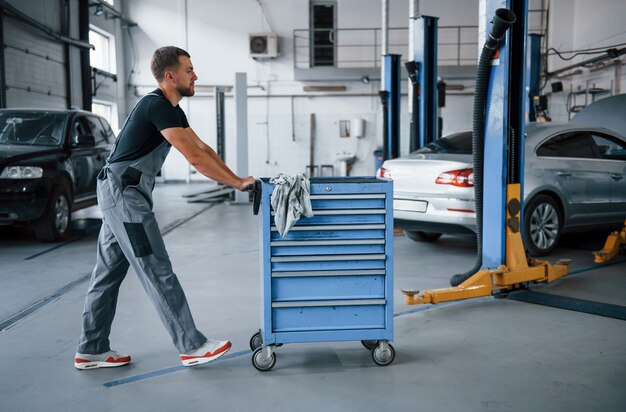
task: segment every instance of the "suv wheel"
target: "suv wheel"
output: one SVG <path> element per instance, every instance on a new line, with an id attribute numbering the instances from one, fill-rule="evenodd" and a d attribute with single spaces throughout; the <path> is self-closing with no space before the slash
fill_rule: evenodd
<path id="1" fill-rule="evenodd" d="M 65 182 L 61 182 L 52 189 L 51 196 L 47 207 L 42 216 L 34 222 L 34 229 L 37 239 L 48 242 L 59 241 L 66 239 L 69 233 L 69 228 L 71 220 L 71 201 L 70 190 Z"/>
<path id="2" fill-rule="evenodd" d="M 559 208 L 556 201 L 548 195 L 541 194 L 531 199 L 525 208 L 524 237 L 527 250 L 531 256 L 543 256 L 549 254 L 557 246 L 562 230 L 562 219 Z"/>
<path id="3" fill-rule="evenodd" d="M 405 231 L 405 235 L 410 239 L 414 241 L 421 242 L 434 242 L 438 240 L 442 235 L 442 233 L 433 232 L 417 231 Z"/>

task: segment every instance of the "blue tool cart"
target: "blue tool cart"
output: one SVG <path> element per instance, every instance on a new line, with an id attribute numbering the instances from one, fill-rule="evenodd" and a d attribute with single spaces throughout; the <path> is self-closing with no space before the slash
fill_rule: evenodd
<path id="1" fill-rule="evenodd" d="M 261 328 L 250 340 L 253 364 L 259 371 L 269 371 L 276 363 L 276 347 L 289 343 L 344 341 L 359 341 L 372 352 L 374 363 L 384 366 L 393 362 L 396 353 L 390 342 L 393 338 L 393 190 L 391 181 L 368 177 L 311 178 L 311 201 L 315 217 L 302 217 L 283 239 L 275 227 L 269 199 L 275 186 L 266 179 L 258 180 L 255 192 L 255 214 L 260 206 L 262 219 L 261 232 Z"/>

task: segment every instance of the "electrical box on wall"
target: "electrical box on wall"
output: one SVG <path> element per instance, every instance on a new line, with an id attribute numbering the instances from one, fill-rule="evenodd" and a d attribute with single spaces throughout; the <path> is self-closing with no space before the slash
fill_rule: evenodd
<path id="1" fill-rule="evenodd" d="M 249 33 L 249 56 L 256 59 L 264 59 L 279 57 L 278 37 L 275 33 Z"/>

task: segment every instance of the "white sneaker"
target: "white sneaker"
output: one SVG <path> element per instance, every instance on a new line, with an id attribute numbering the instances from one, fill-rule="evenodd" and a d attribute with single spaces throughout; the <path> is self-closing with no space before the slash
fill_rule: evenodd
<path id="1" fill-rule="evenodd" d="M 231 341 L 219 341 L 207 340 L 207 342 L 199 348 L 191 352 L 184 354 L 180 354 L 181 361 L 184 366 L 193 366 L 207 363 L 220 357 L 226 353 L 231 347 Z"/>
<path id="2" fill-rule="evenodd" d="M 82 354 L 77 352 L 75 356 L 75 367 L 81 370 L 102 368 L 105 367 L 117 367 L 129 364 L 132 358 L 128 355 L 121 355 L 115 351 L 112 350 L 101 354 Z"/>

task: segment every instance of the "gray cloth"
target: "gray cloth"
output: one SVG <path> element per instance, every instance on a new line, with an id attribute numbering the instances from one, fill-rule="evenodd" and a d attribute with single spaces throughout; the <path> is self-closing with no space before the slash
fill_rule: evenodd
<path id="1" fill-rule="evenodd" d="M 313 212 L 310 197 L 310 180 L 304 175 L 300 173 L 294 176 L 280 174 L 271 178 L 269 182 L 276 185 L 271 195 L 270 202 L 275 214 L 274 218 L 276 227 L 283 238 L 298 221 L 302 215 L 306 217 L 313 217 Z"/>
<path id="2" fill-rule="evenodd" d="M 109 334 L 115 313 L 119 288 L 130 265 L 134 269 L 179 352 L 186 353 L 196 349 L 207 341 L 206 337 L 196 329 L 185 295 L 173 270 L 157 223 L 152 208 L 152 193 L 155 177 L 170 149 L 166 140 L 152 152 L 137 160 L 107 164 L 99 176 L 97 183 L 98 202 L 103 214 L 103 220 L 98 242 L 97 259 L 86 298 L 82 321 L 83 327 L 77 351 L 86 354 L 97 354 L 109 351 Z"/>

